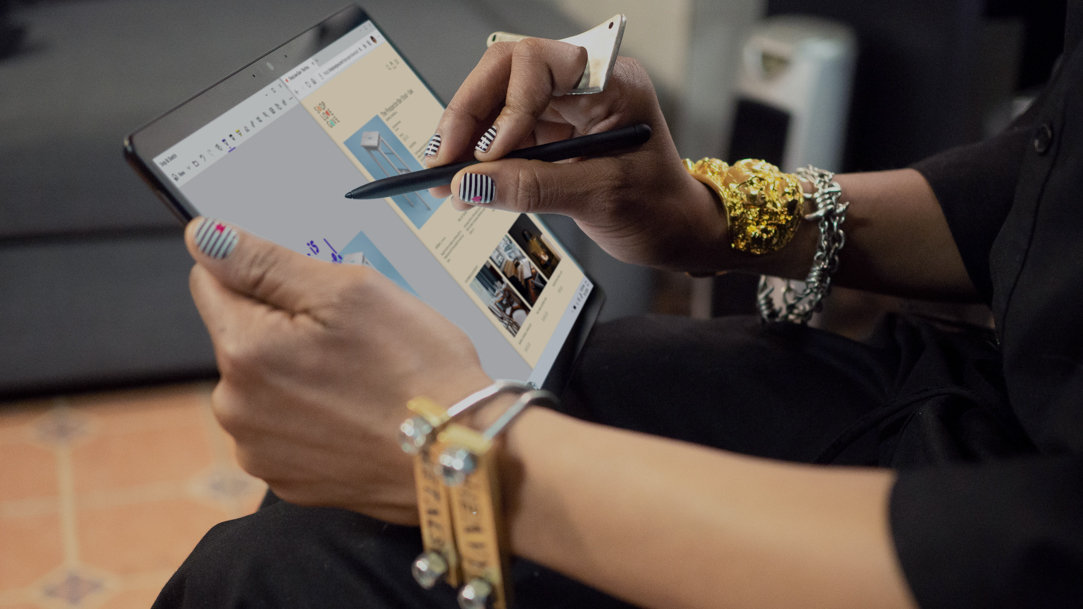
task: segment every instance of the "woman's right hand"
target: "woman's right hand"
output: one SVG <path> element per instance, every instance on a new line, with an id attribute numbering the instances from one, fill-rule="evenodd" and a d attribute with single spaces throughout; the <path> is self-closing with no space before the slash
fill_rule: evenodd
<path id="1" fill-rule="evenodd" d="M 435 131 L 441 141 L 436 153 L 426 158 L 431 167 L 474 158 L 487 162 L 467 168 L 455 176 L 451 188 L 462 208 L 475 203 L 517 212 L 556 213 L 571 216 L 590 237 L 612 255 L 624 261 L 686 271 L 708 271 L 726 268 L 733 255 L 727 244 L 725 220 L 712 193 L 684 170 L 646 71 L 633 59 L 618 58 L 604 92 L 587 95 L 565 95 L 579 80 L 586 64 L 586 50 L 563 42 L 531 38 L 512 43 L 498 43 L 491 46 L 452 99 Z M 502 158 L 506 153 L 519 148 L 607 130 L 637 123 L 646 123 L 654 130 L 651 139 L 639 148 L 616 152 L 612 155 L 554 163 Z M 469 201 L 471 193 L 460 190 L 469 174 L 483 178 L 469 178 L 466 185 L 491 179 L 493 195 L 490 201 Z"/>

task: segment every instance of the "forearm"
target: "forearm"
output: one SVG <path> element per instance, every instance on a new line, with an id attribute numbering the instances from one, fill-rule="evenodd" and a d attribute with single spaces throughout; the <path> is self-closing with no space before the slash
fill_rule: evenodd
<path id="1" fill-rule="evenodd" d="M 835 177 L 842 188 L 842 200 L 850 203 L 843 228 L 846 238 L 835 279 L 836 284 L 901 296 L 950 300 L 971 300 L 977 296 L 935 195 L 921 174 L 910 169 L 892 171 L 842 174 Z M 758 257 L 729 250 L 720 254 L 722 268 L 803 279 L 811 264 L 820 234 L 815 222 L 802 222 L 797 234 L 789 245 L 777 253 Z"/>
<path id="2" fill-rule="evenodd" d="M 917 171 L 905 169 L 894 171 L 840 175 L 838 180 L 851 204 L 846 222 L 847 242 L 842 254 L 837 279 L 840 285 L 849 285 L 891 294 L 933 299 L 972 300 L 977 297 L 938 201 L 929 185 Z"/>
<path id="3" fill-rule="evenodd" d="M 651 607 L 771 607 L 802 606 L 904 607 L 913 604 L 896 564 L 887 523 L 887 499 L 894 475 L 880 470 L 818 468 L 747 458 L 705 448 L 584 423 L 547 411 L 535 410 L 518 422 L 507 438 L 504 468 L 513 551 L 629 601 Z"/>

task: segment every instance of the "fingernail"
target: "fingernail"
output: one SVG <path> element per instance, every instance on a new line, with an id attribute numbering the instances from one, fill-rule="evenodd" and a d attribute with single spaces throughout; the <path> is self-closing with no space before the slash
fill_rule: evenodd
<path id="1" fill-rule="evenodd" d="M 489 203 L 493 200 L 495 193 L 495 183 L 492 178 L 486 175 L 476 174 L 465 174 L 460 182 L 459 191 L 459 197 L 462 201 L 473 204 L 485 204 Z"/>
<path id="2" fill-rule="evenodd" d="M 425 149 L 424 154 L 425 157 L 432 157 L 437 155 L 443 138 L 438 134 L 434 134 L 430 139 Z"/>
<path id="3" fill-rule="evenodd" d="M 213 259 L 224 259 L 232 253 L 238 241 L 238 233 L 230 226 L 220 221 L 209 218 L 204 218 L 196 231 L 195 238 L 197 249 L 204 254 Z"/>
<path id="4" fill-rule="evenodd" d="M 487 130 L 476 144 L 475 149 L 480 152 L 486 152 L 491 147 L 497 132 L 495 124 Z"/>

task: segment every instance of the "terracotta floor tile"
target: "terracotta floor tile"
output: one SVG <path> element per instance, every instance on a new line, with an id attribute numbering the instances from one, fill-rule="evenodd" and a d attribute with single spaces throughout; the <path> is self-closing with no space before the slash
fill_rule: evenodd
<path id="1" fill-rule="evenodd" d="M 0 591 L 27 587 L 61 565 L 64 560 L 64 555 L 59 514 L 26 515 L 11 517 L 0 516 Z"/>
<path id="2" fill-rule="evenodd" d="M 74 487 L 77 494 L 98 493 L 127 489 L 160 482 L 186 480 L 206 469 L 215 461 L 207 424 L 202 422 L 169 428 L 146 427 L 140 430 L 130 429 L 125 432 L 97 433 L 82 440 L 71 449 L 71 455 Z"/>
<path id="3" fill-rule="evenodd" d="M 140 587 L 131 587 L 113 592 L 104 601 L 97 605 L 97 609 L 147 609 L 151 606 L 171 574 L 162 576 L 161 582 L 151 585 L 144 585 Z"/>
<path id="4" fill-rule="evenodd" d="M 212 441 L 215 443 L 216 455 L 220 463 L 225 463 L 236 464 L 236 443 L 232 436 L 219 425 L 213 415 L 208 426 L 211 431 Z"/>
<path id="5" fill-rule="evenodd" d="M 33 499 L 58 496 L 59 488 L 55 450 L 39 446 L 27 441 L 15 440 L 10 441 L 0 440 L 0 502 L 15 500 Z"/>
<path id="6" fill-rule="evenodd" d="M 211 386 L 205 382 L 186 385 L 134 389 L 83 395 L 70 398 L 67 402 L 71 408 L 88 417 L 101 433 L 124 433 L 135 430 L 156 429 L 167 429 L 203 423 L 206 419 Z"/>
<path id="7" fill-rule="evenodd" d="M 48 607 L 74 608 L 79 607 L 92 607 L 109 595 L 109 587 L 111 576 L 81 565 L 67 565 L 51 574 L 36 585 L 36 591 L 40 596 L 40 602 Z"/>
<path id="8" fill-rule="evenodd" d="M 223 511 L 192 500 L 178 499 L 174 500 L 151 501 L 97 508 L 81 508 L 76 510 L 76 518 L 81 562 L 97 569 L 121 576 L 156 571 L 171 571 L 176 569 L 207 530 L 227 517 Z"/>
<path id="9" fill-rule="evenodd" d="M 212 502 L 224 510 L 232 518 L 243 516 L 255 512 L 266 493 L 267 486 L 263 481 L 249 475 L 233 463 L 218 464 L 194 480 L 188 489 L 194 496 Z"/>

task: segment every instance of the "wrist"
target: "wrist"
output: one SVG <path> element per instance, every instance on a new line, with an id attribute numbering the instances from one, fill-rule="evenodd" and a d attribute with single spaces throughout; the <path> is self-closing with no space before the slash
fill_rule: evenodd
<path id="1" fill-rule="evenodd" d="M 686 255 L 680 270 L 694 277 L 705 277 L 740 268 L 748 256 L 740 256 L 729 246 L 730 238 L 729 227 L 720 198 L 714 189 L 687 174 L 688 193 L 683 200 L 694 209 L 698 210 L 695 237 L 689 241 L 695 248 Z"/>
<path id="2" fill-rule="evenodd" d="M 498 454 L 500 477 L 510 549 L 513 555 L 533 560 L 548 558 L 546 548 L 552 542 L 550 524 L 560 521 L 561 515 L 553 511 L 560 509 L 562 488 L 557 480 L 568 465 L 562 464 L 570 453 L 578 448 L 576 437 L 586 423 L 548 408 L 530 408 L 504 435 Z"/>

